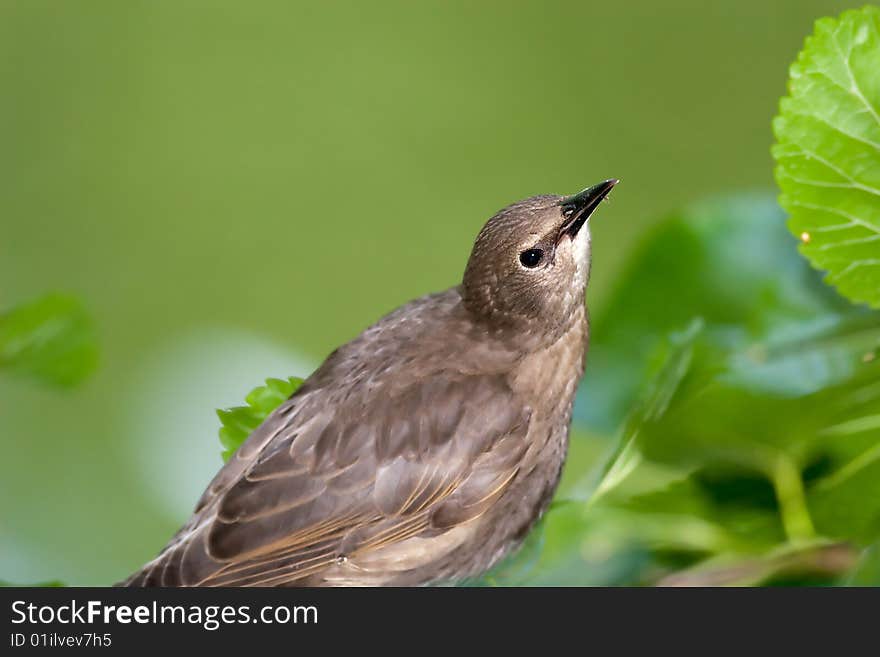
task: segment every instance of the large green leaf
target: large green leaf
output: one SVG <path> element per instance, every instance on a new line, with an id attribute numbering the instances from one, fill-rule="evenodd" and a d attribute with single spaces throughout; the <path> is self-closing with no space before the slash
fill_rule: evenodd
<path id="1" fill-rule="evenodd" d="M 790 71 L 789 96 L 782 99 L 773 127 L 777 142 L 772 151 L 777 162 L 776 177 L 782 192 L 780 203 L 791 215 L 789 227 L 802 241 L 801 250 L 818 269 L 828 270 L 827 280 L 852 300 L 880 307 L 880 8 L 868 6 L 860 10 L 846 11 L 838 19 L 826 18 L 819 20 Z"/>
<path id="2" fill-rule="evenodd" d="M 870 413 L 880 396 L 870 396 L 870 387 L 880 379 L 880 360 L 865 357 L 880 341 L 880 318 L 872 318 L 873 322 L 854 339 L 849 324 L 845 323 L 774 351 L 757 342 L 731 354 L 703 351 L 703 357 L 695 362 L 665 414 L 646 423 L 640 432 L 652 434 L 642 441 L 644 448 L 659 456 L 702 463 L 709 459 L 739 460 L 744 465 L 760 462 L 764 457 L 756 453 L 762 449 L 777 450 L 795 449 L 806 442 L 805 436 L 813 436 L 822 431 L 823 441 L 834 440 L 830 427 Z M 787 369 L 812 378 L 799 389 L 786 386 L 774 390 L 772 381 L 761 380 L 761 373 Z M 850 400 L 864 398 L 865 404 L 857 410 Z M 739 458 L 739 451 L 749 452 Z M 842 434 L 847 425 L 840 424 Z"/>
<path id="3" fill-rule="evenodd" d="M 93 371 L 97 363 L 98 352 L 94 328 L 90 317 L 76 298 L 60 294 L 49 294 L 0 314 L 0 369 L 32 376 L 42 381 L 62 386 L 74 386 Z"/>

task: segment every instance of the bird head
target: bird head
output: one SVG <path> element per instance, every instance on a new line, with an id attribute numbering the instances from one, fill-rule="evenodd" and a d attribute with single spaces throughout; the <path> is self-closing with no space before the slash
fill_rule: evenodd
<path id="1" fill-rule="evenodd" d="M 584 303 L 585 289 L 589 279 L 591 257 L 588 219 L 618 181 L 612 178 L 572 196 L 544 195 L 531 197 L 508 206 L 490 218 L 477 236 L 464 276 L 462 288 L 464 302 L 469 311 L 492 327 L 526 335 L 541 335 L 553 340 L 565 331 Z"/>

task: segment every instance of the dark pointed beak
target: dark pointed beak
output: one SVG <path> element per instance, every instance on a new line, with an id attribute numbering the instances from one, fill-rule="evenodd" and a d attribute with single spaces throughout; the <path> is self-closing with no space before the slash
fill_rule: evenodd
<path id="1" fill-rule="evenodd" d="M 559 203 L 565 220 L 560 229 L 559 238 L 567 234 L 573 239 L 602 201 L 610 192 L 619 181 L 618 179 L 609 179 L 564 199 Z"/>

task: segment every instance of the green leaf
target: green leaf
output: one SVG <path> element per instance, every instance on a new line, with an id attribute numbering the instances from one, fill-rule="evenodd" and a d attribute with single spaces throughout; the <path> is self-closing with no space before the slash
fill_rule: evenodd
<path id="1" fill-rule="evenodd" d="M 589 477 L 590 482 L 580 490 L 587 495 L 592 503 L 621 485 L 640 465 L 642 456 L 636 445 L 637 434 L 645 423 L 664 414 L 691 366 L 696 342 L 703 329 L 703 322 L 697 318 L 684 332 L 672 334 L 668 341 L 664 342 L 655 357 L 651 359 L 655 364 L 651 375 L 639 401 L 635 405 L 615 437 L 608 455 Z"/>
<path id="2" fill-rule="evenodd" d="M 662 586 L 688 586 L 692 587 L 721 586 L 790 585 L 810 585 L 833 584 L 840 574 L 851 568 L 857 553 L 848 544 L 817 541 L 812 543 L 795 546 L 782 546 L 763 555 L 742 560 L 732 560 L 728 554 L 704 563 L 696 567 L 664 577 L 658 584 Z"/>
<path id="3" fill-rule="evenodd" d="M 799 253 L 776 202 L 764 197 L 740 197 L 697 204 L 671 218 L 648 237 L 623 275 L 607 306 L 597 311 L 585 384 L 579 396 L 578 414 L 593 430 L 620 427 L 609 459 L 578 490 L 597 491 L 574 524 L 570 513 L 548 513 L 548 547 L 574 568 L 597 562 L 582 555 L 593 547 L 611 543 L 623 554 L 642 554 L 623 581 L 648 581 L 701 563 L 738 564 L 767 552 L 814 545 L 824 537 L 866 544 L 880 537 L 880 361 L 880 314 L 850 303 L 825 284 Z M 763 576 L 788 573 L 787 557 L 759 566 Z"/>
<path id="4" fill-rule="evenodd" d="M 874 377 L 868 378 L 862 387 L 853 391 L 840 407 L 837 421 L 822 430 L 813 450 L 818 453 L 820 470 L 807 485 L 807 497 L 814 520 L 824 535 L 864 543 L 880 540 L 880 387 L 876 371 Z"/>
<path id="5" fill-rule="evenodd" d="M 862 9 L 847 11 L 838 18 L 824 18 L 816 22 L 814 34 L 809 37 L 790 70 L 789 95 L 780 101 L 780 114 L 774 119 L 773 127 L 777 142 L 772 151 L 777 163 L 776 178 L 781 190 L 780 203 L 790 213 L 789 228 L 802 241 L 801 250 L 815 267 L 827 271 L 827 280 L 849 299 L 880 308 L 880 63 L 880 8 L 867 6 Z"/>
<path id="6" fill-rule="evenodd" d="M 853 569 L 844 580 L 844 584 L 850 586 L 866 586 L 875 587 L 880 586 L 880 541 L 864 550 L 857 563 Z"/>
<path id="7" fill-rule="evenodd" d="M 49 294 L 0 314 L 0 369 L 25 375 L 56 385 L 68 387 L 80 382 L 96 368 L 98 357 L 98 352 L 95 334 L 91 319 L 77 298 L 60 294 Z"/>
<path id="8" fill-rule="evenodd" d="M 722 467 L 704 467 L 661 489 L 621 501 L 618 506 L 632 511 L 670 516 L 688 516 L 699 519 L 716 530 L 719 543 L 723 537 L 724 544 L 719 547 L 728 552 L 755 552 L 768 549 L 786 538 L 779 516 L 773 487 L 767 479 L 740 468 L 726 466 Z M 669 541 L 679 540 L 673 535 Z"/>
<path id="9" fill-rule="evenodd" d="M 548 511 L 543 522 L 544 527 L 543 548 L 538 563 L 528 581 L 528 585 L 577 586 L 631 585 L 643 582 L 643 571 L 651 564 L 646 550 L 630 536 L 633 529 L 643 527 L 632 523 L 629 517 L 603 506 L 589 507 L 581 503 L 571 503 L 558 506 Z"/>
<path id="10" fill-rule="evenodd" d="M 696 367 L 686 377 L 664 416 L 646 422 L 638 434 L 637 449 L 648 459 L 689 467 L 734 466 L 762 474 L 774 487 L 788 538 L 801 540 L 813 536 L 817 530 L 827 536 L 867 542 L 880 536 L 880 379 L 880 364 L 868 347 L 880 343 L 880 324 L 875 316 L 857 316 L 856 325 L 866 324 L 854 332 L 853 323 L 844 321 L 806 340 L 764 351 L 756 364 L 739 352 L 727 358 L 725 369 L 707 380 Z M 769 390 L 757 373 L 778 370 L 782 359 L 792 371 L 808 376 L 811 367 L 824 385 L 815 391 L 813 384 L 800 389 Z M 804 484 L 805 471 L 811 480 Z"/>
<path id="11" fill-rule="evenodd" d="M 254 388 L 246 397 L 246 406 L 235 407 L 216 410 L 222 426 L 219 431 L 220 442 L 224 448 L 222 454 L 223 460 L 227 461 L 238 448 L 248 437 L 269 415 L 298 389 L 304 380 L 294 377 L 285 379 L 267 378 L 264 385 Z"/>
<path id="12" fill-rule="evenodd" d="M 673 215 L 644 240 L 619 278 L 616 288 L 605 306 L 594 310 L 588 367 L 575 409 L 576 419 L 595 431 L 610 433 L 619 427 L 638 398 L 640 383 L 651 379 L 654 362 L 670 332 L 683 330 L 697 317 L 704 322 L 704 341 L 728 348 L 755 343 L 772 334 L 778 341 L 823 328 L 810 323 L 834 320 L 835 315 L 851 312 L 851 305 L 821 282 L 820 278 L 797 252 L 794 240 L 785 227 L 785 216 L 771 196 L 747 195 L 699 202 Z M 793 371 L 790 377 L 776 381 L 796 386 L 805 380 Z"/>

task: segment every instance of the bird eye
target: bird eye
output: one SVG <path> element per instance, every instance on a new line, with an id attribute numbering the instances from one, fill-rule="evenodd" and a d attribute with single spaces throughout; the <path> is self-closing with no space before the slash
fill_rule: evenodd
<path id="1" fill-rule="evenodd" d="M 536 248 L 531 248 L 520 253 L 519 259 L 522 265 L 527 268 L 534 268 L 542 261 L 544 254 L 543 250 Z"/>

